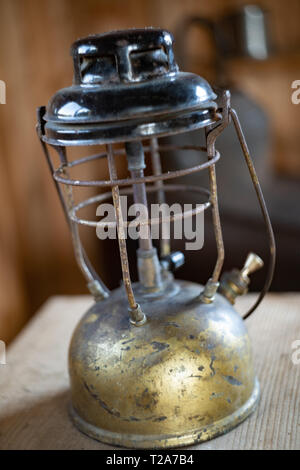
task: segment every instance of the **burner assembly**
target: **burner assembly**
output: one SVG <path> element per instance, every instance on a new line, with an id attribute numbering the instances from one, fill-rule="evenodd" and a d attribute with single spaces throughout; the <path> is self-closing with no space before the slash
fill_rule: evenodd
<path id="1" fill-rule="evenodd" d="M 275 244 L 271 225 L 258 180 L 236 112 L 230 107 L 230 93 L 226 90 L 214 91 L 204 79 L 194 74 L 180 71 L 174 58 L 172 34 L 164 30 L 149 28 L 112 32 L 75 41 L 71 50 L 74 62 L 74 85 L 56 92 L 47 105 L 38 109 L 38 134 L 69 225 L 76 258 L 95 303 L 85 314 L 73 334 L 69 352 L 69 369 L 71 389 L 70 415 L 76 426 L 87 435 L 106 443 L 132 448 L 166 448 L 192 444 L 210 439 L 235 427 L 253 411 L 259 399 L 259 385 L 253 368 L 251 347 L 244 321 L 257 307 L 270 286 L 275 263 Z M 263 266 L 263 261 L 255 254 L 250 252 L 243 267 L 221 274 L 224 257 L 224 250 L 218 206 L 216 165 L 221 156 L 215 147 L 216 139 L 232 121 L 236 130 L 264 220 L 270 247 L 270 255 L 265 284 L 253 307 L 241 318 L 233 306 L 237 297 L 248 292 L 249 275 Z M 205 210 L 211 211 L 217 248 L 217 259 L 212 274 L 204 286 L 193 282 L 175 279 L 173 271 L 184 263 L 184 253 L 171 250 L 172 239 L 162 236 L 157 250 L 151 236 L 151 228 L 194 217 Z M 189 190 L 199 196 L 200 205 L 179 215 L 164 214 L 157 219 L 146 217 L 129 223 L 143 228 L 143 236 L 139 237 L 137 255 L 138 282 L 132 283 L 130 271 L 132 261 L 127 253 L 126 230 L 129 224 L 122 211 L 121 196 L 132 196 L 135 203 L 147 208 L 150 195 L 163 205 L 168 191 L 178 195 Z M 81 243 L 79 227 L 105 228 L 109 225 L 117 230 L 123 285 L 110 292 L 95 271 Z M 179 150 L 187 163 L 191 152 L 199 152 L 199 163 L 195 166 L 163 173 L 161 163 L 162 154 Z M 109 175 L 108 180 L 90 180 L 72 177 L 72 169 L 106 159 Z M 161 138 L 192 131 L 203 128 L 207 146 L 174 146 L 163 143 Z M 110 222 L 79 217 L 80 210 L 109 200 L 113 202 L 115 220 Z M 209 179 L 209 189 L 173 183 L 176 178 L 207 170 Z M 103 151 L 74 160 L 68 158 L 69 147 L 82 147 L 83 156 L 86 147 L 103 145 Z M 99 188 L 101 193 L 75 203 L 73 192 L 75 187 Z M 119 178 L 116 159 L 126 160 L 129 177 Z M 57 152 L 60 163 L 55 169 L 51 153 Z M 146 162 L 152 171 L 145 174 Z"/>

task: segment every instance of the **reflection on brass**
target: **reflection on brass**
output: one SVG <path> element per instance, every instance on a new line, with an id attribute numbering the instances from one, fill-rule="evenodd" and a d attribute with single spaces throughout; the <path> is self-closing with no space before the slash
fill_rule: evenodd
<path id="1" fill-rule="evenodd" d="M 147 313 L 147 322 L 140 328 L 131 325 L 126 312 L 126 297 L 123 289 L 115 290 L 109 299 L 95 304 L 84 316 L 74 333 L 69 352 L 69 367 L 71 380 L 72 402 L 71 415 L 77 426 L 85 433 L 104 442 L 127 447 L 148 448 L 162 448 L 191 444 L 212 438 L 233 428 L 252 412 L 258 400 L 259 387 L 254 375 L 249 338 L 242 320 L 225 298 L 217 293 L 213 305 L 194 300 L 199 291 L 199 284 L 181 281 L 176 283 L 178 289 L 170 294 L 166 291 L 162 297 L 156 301 L 138 298 Z"/>
<path id="2" fill-rule="evenodd" d="M 231 304 L 234 304 L 237 297 L 238 296 L 246 294 L 248 291 L 248 287 L 250 283 L 249 275 L 262 268 L 264 264 L 261 258 L 257 255 L 253 253 L 249 253 L 247 257 L 244 265 L 241 270 L 235 269 L 231 270 L 230 272 L 226 272 L 221 276 L 221 280 L 219 288 L 219 292 L 227 298 Z"/>
<path id="3" fill-rule="evenodd" d="M 246 279 L 249 284 L 250 281 L 248 275 L 253 273 L 258 270 L 264 266 L 264 262 L 263 261 L 259 256 L 254 253 L 249 253 L 247 257 L 243 267 L 241 271 L 241 276 L 245 279 Z"/>

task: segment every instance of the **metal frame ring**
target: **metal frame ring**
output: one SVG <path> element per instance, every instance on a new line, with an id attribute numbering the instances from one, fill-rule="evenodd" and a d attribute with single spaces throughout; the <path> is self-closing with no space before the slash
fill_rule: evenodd
<path id="1" fill-rule="evenodd" d="M 188 211 L 185 211 L 181 214 L 176 214 L 160 218 L 134 221 L 124 221 L 124 226 L 126 227 L 130 225 L 132 227 L 137 226 L 156 225 L 168 222 L 172 222 L 190 217 L 202 212 L 211 206 L 211 203 L 209 199 L 210 193 L 207 189 L 195 186 L 179 185 L 167 184 L 169 185 L 164 185 L 164 192 L 180 191 L 197 192 L 208 196 L 208 200 L 201 204 L 201 206 Z M 116 228 L 116 222 L 111 222 L 91 221 L 77 217 L 76 213 L 80 210 L 96 202 L 103 202 L 111 198 L 112 196 L 111 192 L 106 192 L 92 197 L 80 202 L 69 210 L 69 217 L 74 222 L 81 225 L 93 227 L 99 227 Z M 120 190 L 120 195 L 128 195 L 133 193 L 132 187 Z M 147 193 L 152 193 L 158 191 L 157 187 L 153 186 L 147 188 Z"/>
<path id="2" fill-rule="evenodd" d="M 159 175 L 153 175 L 136 178 L 117 179 L 113 181 L 109 180 L 85 180 L 71 179 L 63 177 L 62 174 L 67 167 L 70 167 L 70 164 L 66 165 L 62 165 L 53 172 L 53 177 L 55 181 L 62 184 L 74 186 L 97 187 L 130 186 L 129 185 L 144 183 L 153 183 L 157 181 L 163 181 L 180 177 L 206 169 L 215 164 L 220 158 L 220 154 L 216 149 L 215 156 L 209 160 L 193 167 L 170 171 Z M 204 147 L 199 147 L 187 146 L 181 147 L 171 146 L 166 148 L 169 150 L 200 150 L 204 151 Z M 103 157 L 107 154 L 96 154 L 73 162 L 72 166 L 94 159 Z M 165 150 L 162 146 L 158 149 Z"/>

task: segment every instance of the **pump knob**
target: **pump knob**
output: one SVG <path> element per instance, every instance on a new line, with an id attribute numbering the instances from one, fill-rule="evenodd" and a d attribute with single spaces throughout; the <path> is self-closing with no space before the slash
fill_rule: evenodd
<path id="1" fill-rule="evenodd" d="M 225 272 L 221 277 L 219 289 L 218 288 L 219 292 L 227 298 L 231 304 L 234 304 L 237 296 L 246 294 L 248 291 L 248 287 L 250 283 L 249 275 L 262 268 L 264 264 L 263 260 L 259 256 L 254 253 L 250 252 L 247 256 L 243 268 L 240 270 L 236 269 L 236 268 L 228 272 Z"/>

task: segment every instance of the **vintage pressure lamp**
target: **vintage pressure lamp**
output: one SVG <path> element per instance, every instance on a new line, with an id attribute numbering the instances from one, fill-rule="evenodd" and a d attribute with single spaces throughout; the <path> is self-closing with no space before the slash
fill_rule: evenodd
<path id="1" fill-rule="evenodd" d="M 220 156 L 214 145 L 218 135 L 233 121 L 258 199 L 266 226 L 270 245 L 270 262 L 265 285 L 255 304 L 244 317 L 248 316 L 258 305 L 270 285 L 274 266 L 275 248 L 272 230 L 260 187 L 236 113 L 230 106 L 230 95 L 227 90 L 216 94 L 204 79 L 196 75 L 179 71 L 173 54 L 171 33 L 163 30 L 149 28 L 108 33 L 79 40 L 73 44 L 74 84 L 57 92 L 46 107 L 39 108 L 38 133 L 70 227 L 76 258 L 96 303 L 84 316 L 74 332 L 69 351 L 69 369 L 71 384 L 71 416 L 76 426 L 89 436 L 110 444 L 138 448 L 165 448 L 190 444 L 210 439 L 231 429 L 247 417 L 254 409 L 259 397 L 259 387 L 253 368 L 250 344 L 243 320 L 233 307 L 236 297 L 247 292 L 250 274 L 263 265 L 262 259 L 250 252 L 243 268 L 221 275 L 224 253 L 218 206 L 215 166 Z M 211 208 L 217 248 L 217 262 L 205 286 L 187 281 L 175 280 L 171 271 L 183 263 L 184 255 L 178 252 L 172 253 L 169 239 L 161 239 L 159 257 L 148 230 L 148 236 L 140 238 L 137 259 L 139 281 L 132 284 L 124 230 L 128 223 L 121 210 L 120 195 L 133 194 L 134 202 L 147 205 L 147 196 L 153 192 L 161 203 L 168 191 L 196 191 L 202 199 L 202 204 L 182 214 L 182 218 L 193 217 L 198 211 Z M 79 225 L 100 226 L 108 223 L 80 218 L 78 213 L 82 208 L 110 199 L 114 202 L 115 218 L 110 224 L 117 227 L 123 285 L 111 292 L 105 287 L 91 265 L 79 238 Z M 185 146 L 182 150 L 187 162 L 190 152 L 199 152 L 199 165 L 162 174 L 160 155 L 179 149 L 162 143 L 160 138 L 201 128 L 205 131 L 206 147 Z M 72 177 L 72 168 L 105 158 L 111 179 L 105 180 L 87 180 Z M 169 183 L 173 178 L 208 169 L 210 190 Z M 90 146 L 105 145 L 103 152 L 70 161 L 66 153 L 69 146 Z M 75 186 L 98 187 L 103 192 L 78 203 L 74 203 L 73 190 Z M 117 177 L 116 157 L 127 162 L 129 177 L 125 179 Z M 61 165 L 55 170 L 48 147 L 57 150 Z M 154 222 L 162 225 L 174 220 L 177 216 L 167 215 Z M 145 163 L 148 159 L 152 173 L 144 175 Z M 148 217 L 140 224 L 149 227 L 151 222 Z"/>

